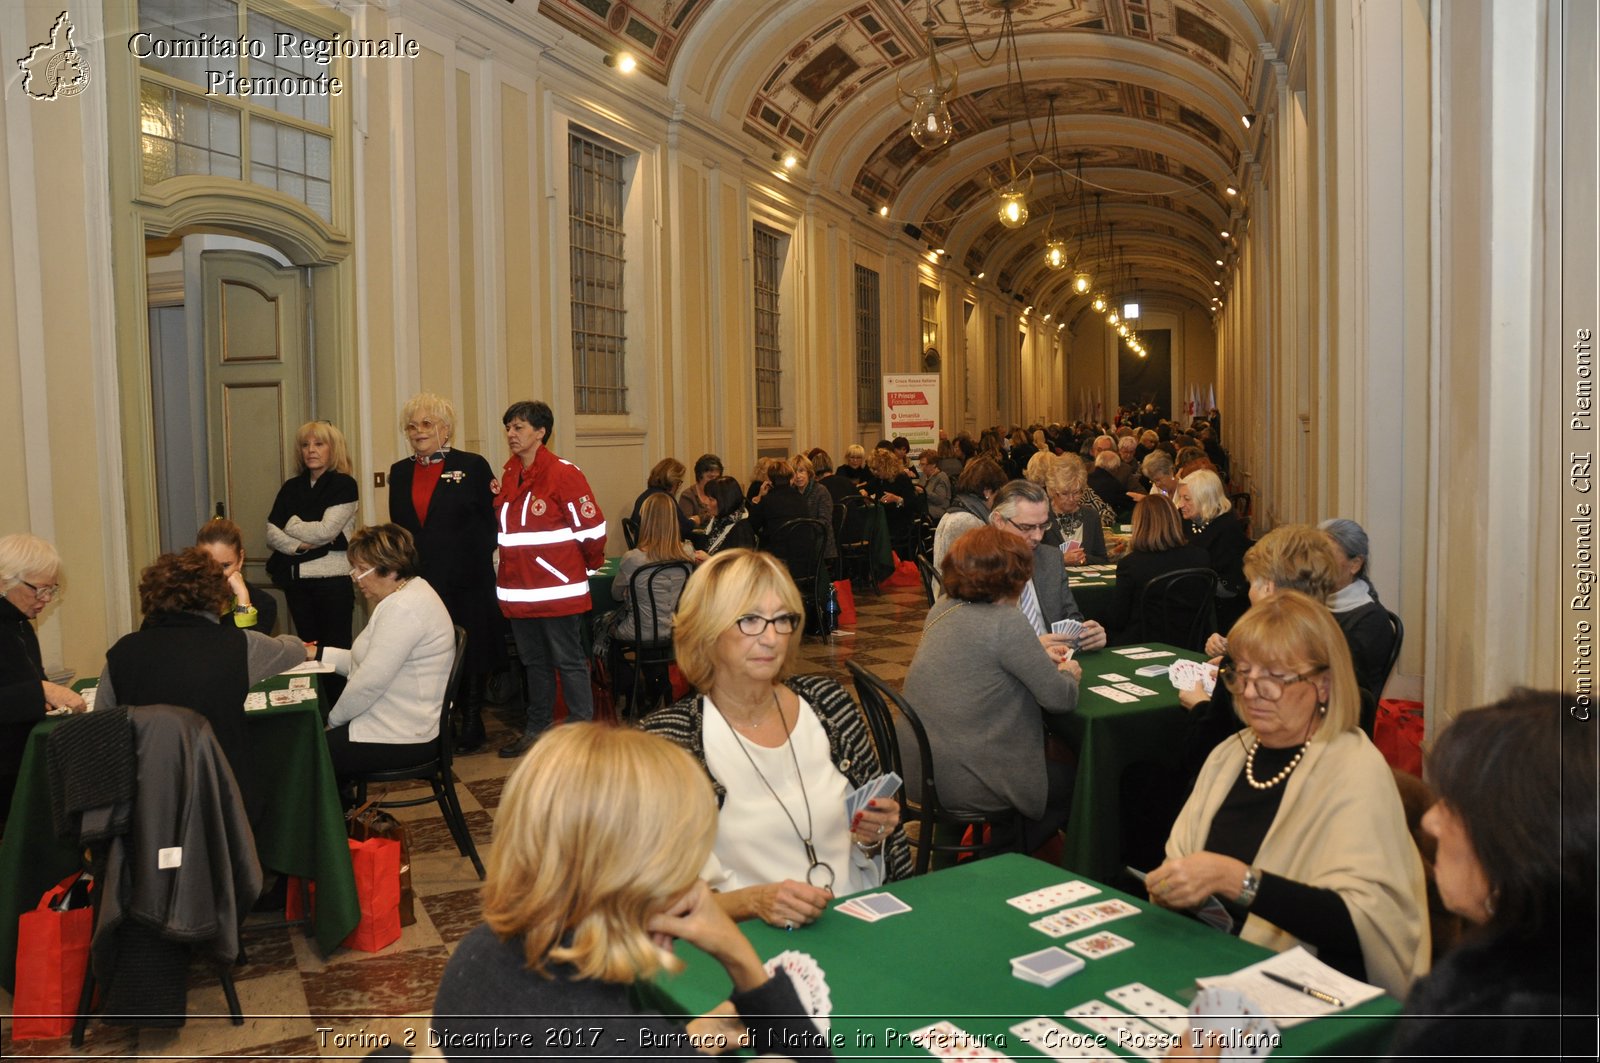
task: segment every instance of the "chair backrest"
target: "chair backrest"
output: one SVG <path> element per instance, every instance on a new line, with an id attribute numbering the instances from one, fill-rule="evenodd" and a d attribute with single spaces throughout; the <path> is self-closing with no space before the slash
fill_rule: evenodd
<path id="1" fill-rule="evenodd" d="M 997 837 L 1007 830 L 1006 838 L 1013 844 L 1020 839 L 1014 814 L 992 813 L 964 813 L 945 808 L 938 797 L 931 746 L 920 718 L 901 694 L 854 660 L 845 663 L 854 678 L 864 706 L 870 701 L 884 708 L 880 726 L 894 727 L 887 710 L 891 703 L 910 728 L 918 748 L 917 777 L 920 784 L 919 800 L 914 804 L 906 793 L 903 805 L 918 825 L 914 838 L 908 831 L 908 839 L 916 850 L 914 873 L 923 874 L 930 870 L 933 853 L 970 854 L 997 851 L 987 843 L 942 843 L 935 838 L 937 826 L 974 827 L 993 823 Z M 885 739 L 885 745 L 893 741 L 894 759 L 904 764 L 897 737 Z M 904 767 L 895 770 L 904 778 Z"/>
<path id="2" fill-rule="evenodd" d="M 834 512 L 835 527 L 838 544 L 842 549 L 846 546 L 864 546 L 868 539 L 869 518 L 872 506 L 876 504 L 859 495 L 849 495 L 835 503 Z"/>
<path id="3" fill-rule="evenodd" d="M 1401 619 L 1395 612 L 1385 609 L 1394 634 L 1394 640 L 1387 661 L 1378 690 L 1373 692 L 1375 698 L 1382 698 L 1383 690 L 1396 667 L 1402 648 L 1404 637 L 1404 627 Z"/>
<path id="4" fill-rule="evenodd" d="M 792 518 L 784 522 L 767 535 L 764 548 L 785 562 L 797 584 L 815 580 L 821 567 L 827 540 L 827 526 L 820 520 L 813 518 Z"/>
<path id="5" fill-rule="evenodd" d="M 625 541 L 627 548 L 631 550 L 637 547 L 639 528 L 639 521 L 631 517 L 624 517 L 621 522 Z"/>
<path id="6" fill-rule="evenodd" d="M 904 777 L 898 739 L 891 711 L 881 688 L 881 681 L 855 662 L 846 662 L 854 677 L 859 700 L 882 770 L 886 772 L 891 771 Z"/>
<path id="7" fill-rule="evenodd" d="M 647 564 L 634 571 L 629 578 L 629 603 L 633 620 L 634 642 L 643 645 L 671 644 L 671 625 L 663 622 L 674 613 L 684 585 L 694 569 L 689 561 L 667 561 Z"/>
<path id="8" fill-rule="evenodd" d="M 931 557 L 925 554 L 918 554 L 915 559 L 930 608 L 936 602 L 936 590 L 943 591 L 942 579 L 932 563 Z"/>
<path id="9" fill-rule="evenodd" d="M 1217 574 L 1209 568 L 1184 568 L 1165 573 L 1147 583 L 1140 597 L 1139 612 L 1142 638 L 1147 641 L 1165 642 L 1195 651 L 1202 651 L 1208 634 L 1216 629 L 1214 594 L 1217 584 Z"/>
<path id="10" fill-rule="evenodd" d="M 453 751 L 453 740 L 451 722 L 452 712 L 457 698 L 460 679 L 465 657 L 467 638 L 466 629 L 460 625 L 454 625 L 454 657 L 442 700 L 438 740 L 439 744 L 439 759 L 443 776 L 448 781 Z"/>

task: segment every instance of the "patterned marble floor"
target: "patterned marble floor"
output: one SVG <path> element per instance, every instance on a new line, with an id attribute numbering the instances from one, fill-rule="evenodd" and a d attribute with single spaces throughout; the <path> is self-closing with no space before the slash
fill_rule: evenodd
<path id="1" fill-rule="evenodd" d="M 246 1020 L 244 1026 L 232 1026 L 216 976 L 199 965 L 192 972 L 187 1025 L 175 1030 L 129 1030 L 93 1023 L 83 1049 L 74 1051 L 66 1038 L 12 1042 L 9 1021 L 11 998 L 0 992 L 6 1020 L 0 1055 L 42 1058 L 146 1057 L 242 1060 L 364 1056 L 384 1038 L 403 1044 L 409 1034 L 421 1043 L 437 984 L 454 945 L 480 922 L 477 879 L 468 861 L 457 853 L 435 805 L 394 810 L 412 829 L 417 923 L 405 929 L 399 942 L 374 955 L 341 948 L 325 959 L 299 930 L 246 931 L 250 963 L 233 973 Z M 844 662 L 855 659 L 898 688 L 919 642 L 926 605 L 920 586 L 857 593 L 857 621 L 850 634 L 804 641 L 801 671 L 829 673 L 850 684 Z M 488 752 L 457 759 L 458 793 L 481 855 L 487 856 L 502 783 L 513 763 L 492 754 L 520 726 L 521 708 L 493 709 L 486 717 L 490 735 Z"/>

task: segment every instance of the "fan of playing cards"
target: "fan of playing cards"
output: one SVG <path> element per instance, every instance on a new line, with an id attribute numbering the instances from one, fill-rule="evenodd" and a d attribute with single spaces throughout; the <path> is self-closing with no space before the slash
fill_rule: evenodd
<path id="1" fill-rule="evenodd" d="M 1173 662 L 1167 670 L 1169 678 L 1174 688 L 1180 690 L 1192 690 L 1197 683 L 1201 684 L 1206 694 L 1214 694 L 1217 678 L 1217 668 L 1207 663 L 1187 660 L 1178 660 Z"/>
<path id="2" fill-rule="evenodd" d="M 795 950 L 786 950 L 767 961 L 764 966 L 770 976 L 782 969 L 788 974 L 796 990 L 797 995 L 823 1037 L 827 1038 L 831 1027 L 831 995 L 824 974 L 812 956 Z"/>

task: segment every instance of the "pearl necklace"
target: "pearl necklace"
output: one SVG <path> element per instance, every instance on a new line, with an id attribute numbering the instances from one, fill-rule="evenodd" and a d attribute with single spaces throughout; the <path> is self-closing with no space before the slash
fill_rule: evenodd
<path id="1" fill-rule="evenodd" d="M 1245 766 L 1245 780 L 1249 786 L 1258 791 L 1264 791 L 1272 788 L 1283 782 L 1292 772 L 1305 755 L 1307 744 L 1303 743 L 1298 751 L 1285 767 L 1269 780 L 1259 783 L 1254 776 L 1253 769 L 1254 757 L 1261 744 L 1258 738 L 1248 751 Z"/>

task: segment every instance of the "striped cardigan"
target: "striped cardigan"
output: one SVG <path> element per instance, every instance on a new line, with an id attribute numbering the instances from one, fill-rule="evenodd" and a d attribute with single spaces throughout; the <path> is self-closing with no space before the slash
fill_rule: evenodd
<path id="1" fill-rule="evenodd" d="M 811 706 L 827 737 L 833 764 L 855 789 L 883 773 L 861 712 L 848 692 L 833 679 L 816 673 L 789 677 L 784 684 Z M 641 723 L 642 729 L 666 737 L 686 749 L 708 772 L 720 809 L 728 791 L 711 773 L 706 764 L 703 734 L 705 696 L 695 693 L 646 717 Z M 890 833 L 885 852 L 886 878 L 892 881 L 909 877 L 913 871 L 909 848 L 902 825 Z"/>

